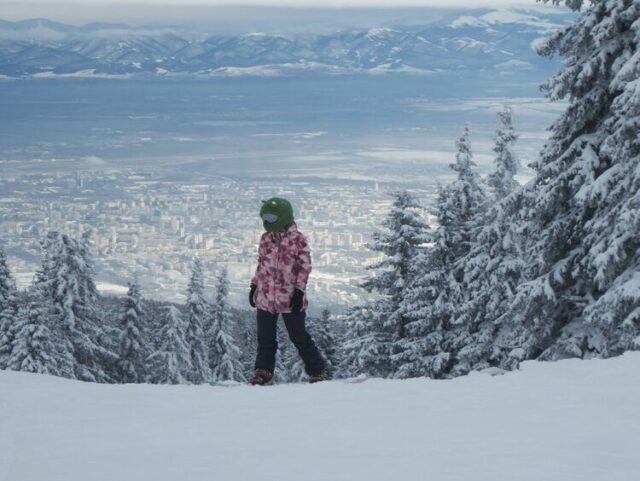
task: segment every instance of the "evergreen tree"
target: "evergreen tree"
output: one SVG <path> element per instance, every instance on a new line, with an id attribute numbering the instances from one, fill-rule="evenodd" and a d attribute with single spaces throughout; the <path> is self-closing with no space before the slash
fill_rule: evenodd
<path id="1" fill-rule="evenodd" d="M 376 271 L 375 275 L 363 283 L 363 287 L 369 291 L 381 294 L 388 305 L 384 310 L 389 315 L 382 327 L 393 333 L 398 340 L 407 336 L 405 330 L 407 319 L 401 305 L 407 288 L 413 283 L 412 268 L 417 252 L 421 245 L 429 240 L 427 233 L 428 227 L 421 214 L 422 207 L 408 191 L 402 191 L 394 194 L 394 205 L 382 224 L 387 230 L 374 232 L 373 243 L 369 245 L 371 249 L 384 255 L 384 259 L 368 268 Z"/>
<path id="2" fill-rule="evenodd" d="M 447 227 L 450 223 L 447 210 L 449 189 L 440 188 L 438 198 L 437 218 L 440 225 L 433 231 L 431 246 L 420 252 L 415 264 L 416 280 L 411 288 L 407 291 L 404 304 L 409 321 L 407 328 L 409 335 L 401 349 L 401 356 L 398 361 L 399 367 L 395 374 L 401 378 L 423 376 L 434 378 L 442 378 L 448 375 L 453 363 L 452 347 L 447 344 L 447 339 L 456 320 L 458 309 L 452 299 L 460 299 L 459 283 L 453 276 L 453 266 L 456 259 Z"/>
<path id="3" fill-rule="evenodd" d="M 167 309 L 166 318 L 159 334 L 160 346 L 154 353 L 149 356 L 148 360 L 152 368 L 152 381 L 165 384 L 184 384 L 188 383 L 193 371 L 192 361 L 190 349 L 186 339 L 187 326 L 178 310 L 174 305 L 170 305 Z"/>
<path id="4" fill-rule="evenodd" d="M 539 160 L 532 165 L 536 172 L 536 177 L 527 192 L 524 233 L 531 241 L 527 246 L 528 280 L 520 285 L 509 316 L 513 327 L 511 339 L 512 363 L 524 358 L 555 359 L 570 356 L 614 355 L 638 346 L 634 341 L 640 332 L 640 260 L 638 248 L 640 242 L 640 173 L 637 168 L 640 158 L 640 92 L 638 88 L 640 57 L 638 53 L 640 5 L 636 0 L 605 0 L 591 3 L 573 23 L 548 39 L 538 50 L 544 56 L 561 55 L 567 59 L 563 70 L 543 86 L 551 100 L 569 98 L 569 107 L 552 126 L 550 138 Z M 576 0 L 563 2 L 577 11 L 584 3 Z"/>
<path id="5" fill-rule="evenodd" d="M 407 293 L 414 283 L 413 268 L 419 250 L 423 244 L 429 240 L 428 227 L 421 214 L 422 208 L 412 195 L 405 190 L 394 194 L 394 201 L 392 209 L 382 224 L 385 230 L 374 233 L 373 241 L 369 247 L 373 250 L 384 254 L 384 259 L 368 268 L 374 270 L 374 275 L 362 284 L 364 288 L 381 296 L 375 301 L 351 310 L 346 318 L 354 334 L 353 338 L 343 346 L 343 364 L 339 371 L 341 375 L 350 375 L 352 371 L 344 363 L 360 368 L 366 375 L 387 376 L 397 371 L 407 335 L 406 327 L 410 319 L 404 301 Z"/>
<path id="6" fill-rule="evenodd" d="M 516 190 L 519 185 L 515 178 L 517 171 L 519 161 L 514 151 L 514 145 L 518 138 L 513 127 L 512 111 L 510 107 L 505 107 L 504 110 L 498 113 L 501 124 L 496 132 L 494 152 L 497 154 L 494 161 L 495 165 L 495 169 L 493 173 L 489 175 L 487 183 L 492 189 L 496 199 L 502 199 Z"/>
<path id="7" fill-rule="evenodd" d="M 211 378 L 211 374 L 208 357 L 204 331 L 204 327 L 208 314 L 208 306 L 204 296 L 204 280 L 202 263 L 200 259 L 196 257 L 194 264 L 191 277 L 188 288 L 188 297 L 186 305 L 186 339 L 189 349 L 192 369 L 188 376 L 188 380 L 192 383 L 197 384 L 209 382 Z"/>
<path id="8" fill-rule="evenodd" d="M 486 210 L 486 196 L 474 167 L 470 141 L 470 128 L 466 124 L 462 135 L 456 142 L 457 151 L 455 163 L 449 166 L 458 174 L 456 180 L 444 188 L 439 197 L 437 215 L 439 226 L 434 236 L 435 251 L 429 261 L 434 264 L 436 274 L 433 278 L 441 283 L 443 288 L 438 294 L 433 313 L 441 319 L 429 323 L 444 328 L 445 332 L 441 333 L 436 330 L 434 334 L 437 340 L 442 338 L 442 349 L 445 354 L 437 353 L 437 359 L 447 358 L 448 364 L 437 363 L 449 371 L 448 376 L 454 376 L 467 372 L 467 366 L 461 362 L 459 354 L 470 341 L 468 325 L 464 315 L 464 264 L 459 261 L 469 254 L 474 238 L 474 233 L 479 219 Z"/>
<path id="9" fill-rule="evenodd" d="M 331 376 L 340 364 L 337 336 L 335 335 L 334 322 L 328 309 L 322 309 L 321 318 L 309 317 L 308 328 L 318 348 L 323 355 L 325 362 L 325 369 Z"/>
<path id="10" fill-rule="evenodd" d="M 505 358 L 502 346 L 509 344 L 502 339 L 511 335 L 513 326 L 507 322 L 507 316 L 513 302 L 517 287 L 522 281 L 526 270 L 524 246 L 525 240 L 521 234 L 519 223 L 523 193 L 520 189 L 498 201 L 479 220 L 475 238 L 469 254 L 457 262 L 464 268 L 463 299 L 459 315 L 462 323 L 466 328 L 463 347 L 458 354 L 457 360 L 461 373 L 501 364 Z"/>
<path id="11" fill-rule="evenodd" d="M 337 370 L 336 377 L 346 378 L 364 374 L 375 377 L 389 377 L 393 372 L 394 367 L 390 360 L 391 348 L 394 338 L 392 334 L 384 324 L 390 313 L 385 310 L 389 307 L 388 301 L 376 300 L 363 305 L 350 308 L 344 316 L 343 322 L 346 326 L 346 334 L 345 339 L 340 348 L 340 357 L 341 361 Z"/>
<path id="12" fill-rule="evenodd" d="M 458 362 L 458 354 L 470 341 L 465 317 L 463 284 L 464 278 L 464 264 L 459 261 L 467 256 L 472 246 L 476 224 L 486 208 L 486 197 L 473 166 L 469 127 L 465 126 L 462 136 L 456 142 L 456 162 L 449 167 L 457 173 L 457 178 L 450 184 L 439 189 L 435 213 L 438 225 L 432 234 L 431 243 L 415 261 L 415 283 L 406 293 L 404 309 L 410 322 L 406 328 L 410 335 L 404 342 L 398 357 L 400 367 L 396 373 L 396 377 L 410 377 L 424 375 L 435 378 L 454 376 L 463 372 L 466 368 Z"/>
<path id="13" fill-rule="evenodd" d="M 4 369 L 7 367 L 18 320 L 18 303 L 16 295 L 16 285 L 8 266 L 5 251 L 0 246 L 0 369 Z"/>
<path id="14" fill-rule="evenodd" d="M 479 214 L 483 212 L 486 207 L 486 197 L 477 174 L 473 168 L 476 164 L 473 160 L 470 138 L 470 130 L 469 125 L 465 125 L 462 136 L 456 140 L 457 153 L 455 162 L 449 166 L 457 175 L 457 179 L 442 189 L 438 199 L 438 221 L 442 229 L 443 240 L 451 251 L 451 255 L 457 260 L 469 252 L 475 222 Z M 459 269 L 455 274 L 459 281 L 462 277 L 462 273 Z"/>
<path id="15" fill-rule="evenodd" d="M 217 278 L 216 294 L 212 314 L 213 319 L 208 337 L 210 343 L 209 350 L 209 359 L 213 381 L 224 381 L 229 380 L 246 381 L 240 357 L 240 351 L 233 336 L 233 318 L 228 300 L 229 286 L 228 273 L 227 269 L 223 268 Z"/>
<path id="16" fill-rule="evenodd" d="M 257 330 L 255 324 L 256 321 L 254 312 L 253 311 L 248 319 L 243 316 L 236 321 L 236 334 L 235 338 L 239 340 L 239 345 L 241 353 L 241 360 L 243 368 L 242 372 L 246 373 L 250 373 L 254 371 L 254 365 L 256 357 L 257 347 Z"/>
<path id="17" fill-rule="evenodd" d="M 142 315 L 140 292 L 139 286 L 135 283 L 130 283 L 127 296 L 125 300 L 124 312 L 121 317 L 120 321 L 119 356 L 117 363 L 117 367 L 119 374 L 119 380 L 123 383 L 139 383 L 145 381 L 147 371 L 146 366 L 146 361 L 148 348 L 143 336 Z"/>
<path id="18" fill-rule="evenodd" d="M 42 266 L 37 275 L 34 289 L 40 308 L 46 310 L 51 329 L 59 340 L 62 358 L 74 358 L 74 373 L 66 372 L 62 375 L 88 381 L 105 382 L 110 381 L 109 370 L 118 358 L 114 353 L 99 344 L 99 340 L 103 334 L 99 324 L 100 320 L 96 310 L 96 306 L 98 295 L 94 279 L 93 263 L 90 253 L 88 236 L 84 236 L 80 243 L 64 234 L 50 231 L 43 243 L 44 256 Z"/>
<path id="19" fill-rule="evenodd" d="M 71 366 L 64 368 L 58 364 L 60 353 L 57 348 L 57 340 L 53 332 L 47 327 L 46 312 L 36 304 L 29 304 L 28 312 L 21 312 L 7 367 L 12 370 L 60 376 L 69 370 Z M 68 358 L 68 364 L 72 364 L 72 359 Z"/>
<path id="20" fill-rule="evenodd" d="M 488 183 L 493 189 L 495 201 L 486 212 L 480 212 L 471 223 L 473 233 L 468 254 L 456 262 L 464 270 L 463 295 L 459 317 L 465 331 L 460 337 L 462 344 L 456 358 L 457 370 L 462 373 L 501 363 L 502 355 L 500 333 L 505 314 L 511 305 L 517 285 L 521 282 L 524 269 L 522 242 L 518 225 L 523 196 L 515 177 L 519 163 L 512 148 L 517 138 L 513 126 L 511 109 L 507 108 L 499 114 L 501 125 L 496 133 L 495 158 L 495 170 L 489 177 Z"/>

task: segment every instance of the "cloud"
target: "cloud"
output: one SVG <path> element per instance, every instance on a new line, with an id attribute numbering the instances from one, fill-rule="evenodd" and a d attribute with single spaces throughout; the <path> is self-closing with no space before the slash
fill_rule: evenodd
<path id="1" fill-rule="evenodd" d="M 84 158 L 85 162 L 85 163 L 92 166 L 102 166 L 107 165 L 107 162 L 103 159 L 97 156 L 93 155 Z"/>
<path id="2" fill-rule="evenodd" d="M 435 21 L 439 13 L 432 9 L 415 7 L 441 7 L 441 14 L 453 8 L 491 8 L 513 6 L 526 6 L 530 8 L 544 8 L 534 0 L 182 0 L 37 0 L 21 2 L 17 0 L 0 0 L 0 18 L 7 20 L 20 20 L 34 18 L 47 18 L 74 25 L 80 25 L 92 22 L 111 22 L 142 26 L 160 25 L 199 24 L 219 33 L 261 30 L 275 31 L 318 30 L 332 31 L 343 28 L 357 28 L 394 22 L 397 18 L 400 22 Z M 351 8 L 346 14 L 344 8 Z M 547 5 L 546 9 L 555 10 Z"/>
<path id="3" fill-rule="evenodd" d="M 404 0 L 186 0 L 182 1 L 178 0 L 62 0 L 37 0 L 28 3 L 33 6 L 42 5 L 48 5 L 73 4 L 85 6 L 118 5 L 132 5 L 167 6 L 176 5 L 185 6 L 189 5 L 198 6 L 270 6 L 300 8 L 338 8 L 361 7 L 365 8 L 386 7 L 451 7 L 460 6 L 481 8 L 486 7 L 505 6 L 517 4 L 535 4 L 535 0 Z M 0 1 L 0 5 L 19 3 L 15 1 Z"/>
<path id="4" fill-rule="evenodd" d="M 58 41 L 63 40 L 66 36 L 62 33 L 40 25 L 32 28 L 19 30 L 0 30 L 0 39 L 5 40 L 35 40 Z"/>

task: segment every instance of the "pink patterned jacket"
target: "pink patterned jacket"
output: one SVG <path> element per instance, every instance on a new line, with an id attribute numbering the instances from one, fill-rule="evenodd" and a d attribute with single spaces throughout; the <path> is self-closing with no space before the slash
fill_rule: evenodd
<path id="1" fill-rule="evenodd" d="M 273 233 L 265 232 L 260 239 L 258 262 L 255 274 L 251 282 L 257 286 L 254 299 L 257 308 L 272 313 L 291 313 L 290 303 L 296 287 L 305 292 L 309 275 L 312 269 L 310 249 L 306 237 L 298 231 L 295 223 L 283 232 L 279 233 Z M 306 310 L 308 305 L 307 295 L 304 293 L 302 310 Z"/>

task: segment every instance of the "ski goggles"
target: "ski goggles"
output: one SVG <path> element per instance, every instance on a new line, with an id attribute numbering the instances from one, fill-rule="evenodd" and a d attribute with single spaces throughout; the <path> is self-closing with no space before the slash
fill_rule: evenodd
<path id="1" fill-rule="evenodd" d="M 269 224 L 271 224 L 276 223 L 278 219 L 278 215 L 269 213 L 262 215 L 262 217 L 263 221 Z"/>

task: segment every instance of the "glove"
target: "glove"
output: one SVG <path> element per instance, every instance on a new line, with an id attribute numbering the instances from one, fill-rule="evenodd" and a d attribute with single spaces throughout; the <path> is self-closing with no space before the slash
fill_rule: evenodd
<path id="1" fill-rule="evenodd" d="M 292 313 L 300 313 L 303 305 L 304 292 L 301 290 L 296 288 L 292 297 L 290 305 Z"/>
<path id="2" fill-rule="evenodd" d="M 252 308 L 255 308 L 256 306 L 254 300 L 254 295 L 257 289 L 257 285 L 255 284 L 251 284 L 249 296 L 249 302 Z"/>

